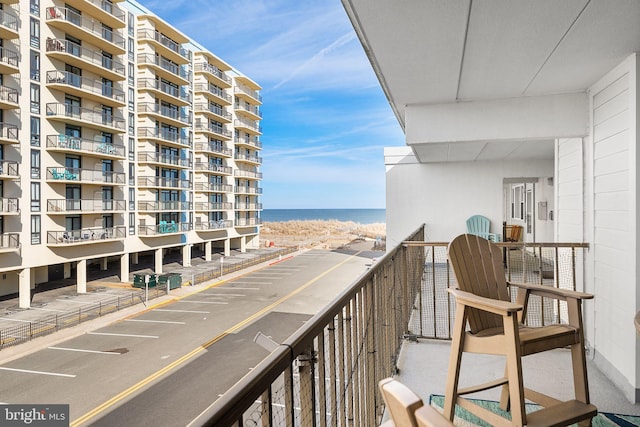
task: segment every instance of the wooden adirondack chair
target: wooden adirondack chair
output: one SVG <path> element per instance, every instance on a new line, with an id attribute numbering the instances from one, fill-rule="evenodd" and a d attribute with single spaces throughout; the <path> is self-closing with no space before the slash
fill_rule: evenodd
<path id="1" fill-rule="evenodd" d="M 567 425 L 592 418 L 597 412 L 596 407 L 590 404 L 583 334 L 581 301 L 594 297 L 589 294 L 533 284 L 515 284 L 506 282 L 501 250 L 494 243 L 474 235 L 466 234 L 455 238 L 449 245 L 448 254 L 459 288 L 447 290 L 456 298 L 456 309 L 454 330 L 445 397 L 444 415 L 452 421 L 456 403 L 494 426 Z M 524 387 L 523 383 L 521 357 L 561 347 L 570 347 L 573 369 L 575 399 L 565 402 Z M 458 387 L 463 352 L 506 356 L 505 376 L 490 382 L 462 389 Z M 536 328 L 524 326 L 522 322 L 526 314 L 528 298 L 534 294 L 566 301 L 569 320 L 569 324 L 555 324 Z M 506 410 L 510 407 L 511 421 L 477 405 L 461 396 L 466 394 L 489 389 L 502 386 L 501 407 Z M 525 415 L 525 398 L 540 405 L 543 409 Z M 511 302 L 508 285 L 518 287 L 517 302 Z"/>
<path id="2" fill-rule="evenodd" d="M 488 218 L 481 215 L 474 215 L 466 220 L 467 233 L 471 234 L 476 235 L 488 240 L 497 241 L 497 235 L 493 233 L 490 233 L 490 221 Z"/>
<path id="3" fill-rule="evenodd" d="M 381 427 L 451 427 L 454 425 L 447 420 L 438 412 L 434 408 L 424 405 L 422 399 L 409 388 L 400 382 L 392 378 L 387 378 L 380 381 L 378 385 L 384 401 L 392 419 L 385 423 Z"/>

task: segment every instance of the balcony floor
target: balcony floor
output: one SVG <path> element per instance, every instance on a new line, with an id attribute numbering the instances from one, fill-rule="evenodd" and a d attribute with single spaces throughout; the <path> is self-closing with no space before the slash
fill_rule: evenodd
<path id="1" fill-rule="evenodd" d="M 427 403 L 431 394 L 444 395 L 451 343 L 447 341 L 429 340 L 420 339 L 419 342 L 405 341 L 402 348 L 398 362 L 399 374 L 396 378 L 414 390 Z M 522 358 L 525 386 L 564 400 L 573 399 L 573 383 L 569 350 L 560 349 L 541 354 L 533 355 Z M 596 368 L 594 364 L 588 361 L 588 371 L 591 402 L 602 412 L 607 412 L 630 415 L 640 415 L 640 404 L 631 404 L 605 375 Z M 504 361 L 502 357 L 483 355 L 469 355 L 464 355 L 460 380 L 462 386 L 468 385 L 499 377 L 504 374 Z M 474 397 L 491 400 L 499 400 L 498 389 L 475 393 Z"/>

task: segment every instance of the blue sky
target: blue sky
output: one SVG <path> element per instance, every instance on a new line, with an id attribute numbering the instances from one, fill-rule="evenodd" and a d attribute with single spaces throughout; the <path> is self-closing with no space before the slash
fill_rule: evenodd
<path id="1" fill-rule="evenodd" d="M 137 0 L 143 5 L 262 86 L 262 120 L 263 194 L 261 201 L 265 209 L 282 208 L 385 208 L 385 175 L 383 147 L 404 145 L 404 136 L 381 89 L 369 62 L 339 0 Z"/>

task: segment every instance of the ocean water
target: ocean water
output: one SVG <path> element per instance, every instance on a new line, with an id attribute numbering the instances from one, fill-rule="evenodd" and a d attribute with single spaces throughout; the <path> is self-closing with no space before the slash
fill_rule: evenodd
<path id="1" fill-rule="evenodd" d="M 261 214 L 262 222 L 281 222 L 293 220 L 327 220 L 350 221 L 362 224 L 386 223 L 386 218 L 385 209 L 264 209 Z"/>

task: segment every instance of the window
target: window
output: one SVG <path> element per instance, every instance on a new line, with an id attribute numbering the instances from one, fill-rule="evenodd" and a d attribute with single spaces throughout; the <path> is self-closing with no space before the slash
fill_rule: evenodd
<path id="1" fill-rule="evenodd" d="M 40 12 L 40 0 L 30 0 L 30 13 L 34 15 L 39 16 Z"/>
<path id="2" fill-rule="evenodd" d="M 128 64 L 128 81 L 129 85 L 134 85 L 135 81 L 134 79 L 135 73 L 135 68 L 134 63 L 130 62 Z"/>
<path id="3" fill-rule="evenodd" d="M 30 129 L 31 135 L 30 139 L 31 143 L 31 146 L 40 146 L 40 121 L 39 117 L 35 117 L 33 116 L 31 117 L 30 118 Z"/>
<path id="4" fill-rule="evenodd" d="M 34 179 L 40 179 L 40 151 L 38 150 L 31 150 L 31 178 Z"/>
<path id="5" fill-rule="evenodd" d="M 36 245 L 41 243 L 41 215 L 31 215 L 31 244 Z"/>
<path id="6" fill-rule="evenodd" d="M 133 35 L 134 33 L 134 29 L 135 19 L 133 13 L 129 12 L 128 15 L 128 31 L 129 35 Z"/>
<path id="7" fill-rule="evenodd" d="M 40 53 L 31 49 L 30 54 L 30 78 L 36 81 L 40 81 Z"/>
<path id="8" fill-rule="evenodd" d="M 129 185 L 135 185 L 135 164 L 133 163 L 129 163 Z"/>
<path id="9" fill-rule="evenodd" d="M 135 210 L 135 188 L 131 187 L 129 189 L 129 209 L 131 210 Z"/>
<path id="10" fill-rule="evenodd" d="M 135 114 L 130 112 L 128 115 L 129 119 L 128 124 L 128 133 L 130 136 L 134 136 L 135 134 Z"/>
<path id="11" fill-rule="evenodd" d="M 30 90 L 30 109 L 32 113 L 40 113 L 40 86 L 37 84 L 33 84 L 32 82 Z"/>
<path id="12" fill-rule="evenodd" d="M 135 50 L 134 39 L 131 37 L 129 37 L 128 40 L 128 56 L 129 60 L 133 61 L 134 59 Z"/>
<path id="13" fill-rule="evenodd" d="M 128 107 L 130 111 L 134 111 L 135 107 L 135 92 L 134 88 L 130 87 L 128 89 Z"/>
<path id="14" fill-rule="evenodd" d="M 112 54 L 103 51 L 102 54 L 102 66 L 105 68 L 110 70 L 113 69 L 113 58 Z"/>
<path id="15" fill-rule="evenodd" d="M 129 160 L 134 160 L 135 152 L 135 139 L 133 138 L 129 138 L 128 150 L 129 152 Z"/>
<path id="16" fill-rule="evenodd" d="M 130 213 L 129 216 L 129 233 L 130 235 L 134 235 L 135 233 L 135 213 Z"/>
<path id="17" fill-rule="evenodd" d="M 39 48 L 40 46 L 40 23 L 38 19 L 34 17 L 30 18 L 30 43 L 32 47 Z"/>
<path id="18" fill-rule="evenodd" d="M 511 218 L 513 219 L 524 220 L 524 185 L 517 185 L 512 187 L 511 192 L 512 197 L 511 204 Z"/>
<path id="19" fill-rule="evenodd" d="M 112 42 L 113 40 L 113 29 L 103 23 L 102 26 L 102 37 L 106 40 Z"/>
<path id="20" fill-rule="evenodd" d="M 32 182 L 31 185 L 31 211 L 34 212 L 40 212 L 41 208 L 41 197 L 40 192 L 41 188 L 39 182 Z"/>

